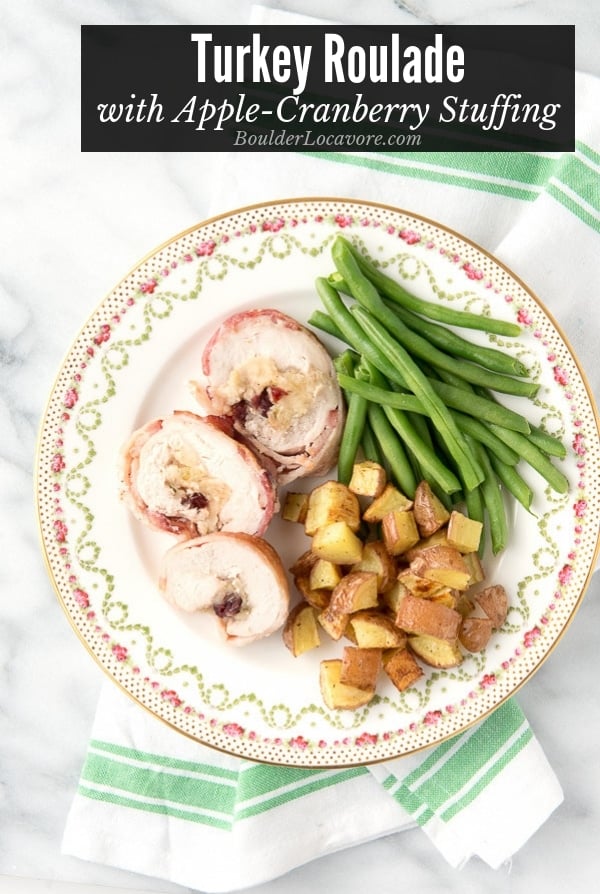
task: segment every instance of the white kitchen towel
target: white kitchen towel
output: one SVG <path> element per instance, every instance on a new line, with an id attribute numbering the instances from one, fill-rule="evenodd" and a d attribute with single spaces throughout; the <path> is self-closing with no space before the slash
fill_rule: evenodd
<path id="1" fill-rule="evenodd" d="M 319 770 L 270 766 L 230 757 L 193 742 L 150 715 L 110 683 L 102 690 L 85 763 L 63 836 L 63 853 L 175 882 L 203 892 L 225 892 L 243 889 L 279 876 L 313 859 L 419 824 L 451 865 L 459 867 L 475 854 L 496 869 L 522 846 L 563 800 L 560 785 L 528 723 L 514 699 L 507 702 L 479 725 L 433 749 L 376 766 Z"/>
<path id="2" fill-rule="evenodd" d="M 418 824 L 453 867 L 460 867 L 475 854 L 494 868 L 502 865 L 529 839 L 563 799 L 560 786 L 517 702 L 509 700 L 479 725 L 433 749 L 381 765 L 351 769 L 307 770 L 265 766 L 218 754 L 167 728 L 108 683 L 99 702 L 88 753 L 66 826 L 63 843 L 64 853 L 180 883 L 201 891 L 233 891 L 265 881 L 325 854 Z M 600 370 L 589 305 L 590 284 L 600 280 L 600 81 L 577 74 L 577 142 L 575 152 L 553 155 L 534 153 L 241 153 L 205 159 L 205 181 L 213 183 L 212 210 L 216 213 L 247 204 L 285 197 L 325 195 L 382 201 L 436 219 L 481 244 L 517 272 L 540 297 L 567 334 L 588 375 L 593 392 L 600 392 Z M 282 22 L 281 13 L 256 9 L 253 22 Z"/>

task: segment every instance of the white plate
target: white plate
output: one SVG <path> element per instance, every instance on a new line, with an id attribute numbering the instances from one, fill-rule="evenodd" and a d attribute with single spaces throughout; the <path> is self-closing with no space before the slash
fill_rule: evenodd
<path id="1" fill-rule="evenodd" d="M 51 578 L 67 616 L 84 644 L 112 679 L 159 718 L 190 737 L 232 754 L 266 762 L 313 767 L 358 765 L 403 755 L 439 742 L 482 718 L 518 689 L 544 661 L 572 619 L 591 575 L 598 547 L 600 450 L 596 410 L 575 356 L 543 305 L 517 277 L 476 245 L 440 225 L 400 210 L 364 202 L 311 198 L 250 207 L 212 219 L 172 239 L 145 259 L 105 298 L 79 334 L 59 372 L 41 427 L 36 484 L 41 536 Z M 558 496 L 529 467 L 522 470 L 537 494 L 530 514 L 511 503 L 509 546 L 499 558 L 484 557 L 488 580 L 505 585 L 511 604 L 507 622 L 482 654 L 467 657 L 461 666 L 445 672 L 429 669 L 417 685 L 402 694 L 382 680 L 377 699 L 360 711 L 331 712 L 322 704 L 318 681 L 319 661 L 338 654 L 342 645 L 331 642 L 294 660 L 277 635 L 241 649 L 229 649 L 217 639 L 209 618 L 184 616 L 161 599 L 156 586 L 158 559 L 171 542 L 169 535 L 143 530 L 118 501 L 115 469 L 118 448 L 134 428 L 174 409 L 197 409 L 187 384 L 198 372 L 202 346 L 219 322 L 234 310 L 273 306 L 305 322 L 318 303 L 313 280 L 332 271 L 330 245 L 339 231 L 356 240 L 421 296 L 522 323 L 522 336 L 511 340 L 471 333 L 470 337 L 512 351 L 530 366 L 541 386 L 537 400 L 503 399 L 563 438 L 569 455 L 560 465 L 572 484 L 568 495 Z M 308 544 L 300 527 L 274 518 L 267 535 L 288 566 Z M 333 351 L 340 347 L 331 339 L 323 339 Z"/>

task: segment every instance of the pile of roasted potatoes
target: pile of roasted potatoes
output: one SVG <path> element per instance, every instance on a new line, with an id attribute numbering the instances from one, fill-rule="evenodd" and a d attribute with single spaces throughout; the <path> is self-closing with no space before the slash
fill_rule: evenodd
<path id="1" fill-rule="evenodd" d="M 481 523 L 456 510 L 448 510 L 424 480 L 419 483 L 413 499 L 409 499 L 388 480 L 383 466 L 367 460 L 355 463 L 348 486 L 332 479 L 306 493 L 287 492 L 282 508 L 282 518 L 303 525 L 311 546 L 289 568 L 302 599 L 290 611 L 283 630 L 283 641 L 295 658 L 321 645 L 323 633 L 333 641 L 348 640 L 341 657 L 326 659 L 320 662 L 320 687 L 324 703 L 331 709 L 356 709 L 371 702 L 383 673 L 400 692 L 410 688 L 424 675 L 423 663 L 442 670 L 460 665 L 466 653 L 484 650 L 493 632 L 504 624 L 508 608 L 507 594 L 501 585 L 486 586 L 480 555 Z"/>

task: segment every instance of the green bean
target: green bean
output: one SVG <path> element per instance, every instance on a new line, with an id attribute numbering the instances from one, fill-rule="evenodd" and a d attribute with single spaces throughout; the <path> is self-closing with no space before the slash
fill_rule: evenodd
<path id="1" fill-rule="evenodd" d="M 481 485 L 476 488 L 464 492 L 464 499 L 469 518 L 484 523 L 485 517 L 484 505 L 481 490 Z"/>
<path id="2" fill-rule="evenodd" d="M 407 412 L 427 415 L 420 400 L 411 394 L 386 390 L 381 387 L 338 372 L 338 381 L 343 390 L 351 393 L 360 395 L 366 400 L 375 402 L 385 407 L 392 407 Z M 453 409 L 452 414 L 460 430 L 482 443 L 495 453 L 505 463 L 509 465 L 516 465 L 520 456 L 478 419 Z"/>
<path id="3" fill-rule="evenodd" d="M 376 287 L 361 272 L 360 267 L 347 242 L 338 237 L 333 244 L 332 255 L 335 264 L 356 301 L 384 326 L 413 357 L 423 359 L 431 365 L 450 372 L 472 383 L 489 389 L 519 396 L 534 397 L 539 389 L 538 384 L 491 371 L 478 365 L 447 354 L 441 351 L 425 338 L 407 327 L 394 311 L 389 308 L 382 299 Z"/>
<path id="4" fill-rule="evenodd" d="M 346 418 L 339 447 L 338 460 L 338 480 L 346 485 L 350 482 L 353 466 L 356 460 L 358 450 L 360 445 L 368 408 L 367 401 L 358 394 L 353 393 L 348 400 Z"/>
<path id="5" fill-rule="evenodd" d="M 530 427 L 526 418 L 521 414 L 508 408 L 497 402 L 481 396 L 463 388 L 459 388 L 441 381 L 430 379 L 431 386 L 441 398 L 447 406 L 487 422 L 493 422 L 506 428 L 525 434 L 529 433 Z"/>
<path id="6" fill-rule="evenodd" d="M 367 400 L 384 405 L 391 406 L 404 411 L 421 413 L 425 412 L 421 401 L 412 394 L 390 391 L 354 377 L 349 376 L 338 372 L 338 381 L 343 390 L 361 395 Z"/>
<path id="7" fill-rule="evenodd" d="M 482 496 L 488 521 L 488 527 L 493 555 L 497 555 L 504 549 L 508 540 L 508 524 L 502 492 L 497 478 L 486 450 L 478 442 L 473 442 L 473 448 L 479 462 L 485 473 L 485 477 L 480 486 Z"/>
<path id="8" fill-rule="evenodd" d="M 318 329 L 343 341 L 345 340 L 344 336 L 340 330 L 335 324 L 329 315 L 318 309 L 313 311 L 308 320 L 308 323 Z"/>
<path id="9" fill-rule="evenodd" d="M 424 334 L 429 342 L 445 352 L 479 364 L 489 370 L 503 374 L 524 377 L 529 376 L 529 369 L 515 357 L 501 350 L 477 344 L 464 338 L 445 326 L 432 322 L 391 300 L 384 298 L 384 303 L 409 328 L 415 332 Z M 349 295 L 351 294 L 349 286 L 338 270 L 328 276 L 328 280 L 337 291 Z"/>
<path id="10" fill-rule="evenodd" d="M 451 308 L 421 299 L 408 293 L 400 284 L 389 277 L 366 260 L 348 240 L 343 240 L 353 253 L 362 271 L 381 293 L 392 300 L 430 319 L 467 328 L 481 330 L 510 337 L 515 337 L 519 335 L 521 330 L 517 324 Z M 344 239 L 339 235 L 337 239 Z"/>
<path id="11" fill-rule="evenodd" d="M 367 417 L 363 431 L 361 442 L 362 449 L 365 459 L 377 463 L 382 466 L 385 466 L 385 460 L 381 453 L 368 419 L 368 410 L 367 413 Z"/>
<path id="12" fill-rule="evenodd" d="M 420 481 L 426 478 L 432 490 L 448 511 L 450 512 L 455 501 L 457 492 L 453 490 L 452 494 L 447 493 L 433 478 L 424 471 L 422 465 L 417 456 L 409 451 L 409 456 L 412 460 L 415 468 L 415 473 Z M 416 412 L 408 411 L 406 415 L 409 422 L 414 428 L 417 434 L 430 451 L 435 451 L 434 442 L 428 424 L 427 417 Z"/>
<path id="13" fill-rule="evenodd" d="M 486 542 L 484 534 L 485 528 L 485 510 L 484 503 L 481 491 L 481 486 L 478 486 L 477 488 L 464 492 L 464 500 L 468 517 L 479 522 L 484 526 L 478 549 L 478 554 L 481 559 L 484 555 Z"/>
<path id="14" fill-rule="evenodd" d="M 489 389 L 519 396 L 534 397 L 539 389 L 538 384 L 491 371 L 471 362 L 451 356 L 441 351 L 425 338 L 407 327 L 399 317 L 383 301 L 376 288 L 366 277 L 362 276 L 359 265 L 345 242 L 336 239 L 333 245 L 332 254 L 335 264 L 351 291 L 352 297 L 374 317 L 414 357 L 422 359 L 431 365 L 450 372 L 472 383 Z"/>
<path id="15" fill-rule="evenodd" d="M 529 432 L 521 432 L 527 435 L 527 440 L 543 454 L 560 459 L 564 459 L 567 452 L 565 446 L 559 438 L 548 433 L 539 426 L 534 425 L 530 425 Z M 479 396 L 492 402 L 499 404 L 496 396 L 492 394 L 487 390 L 475 387 L 474 392 Z"/>
<path id="16" fill-rule="evenodd" d="M 433 376 L 437 379 L 439 379 L 447 385 L 452 385 L 453 388 L 462 388 L 463 391 L 468 391 L 474 394 L 480 392 L 482 397 L 486 397 L 489 401 L 491 392 L 484 388 L 476 388 L 473 382 L 469 382 L 456 374 L 449 369 L 441 369 L 441 367 L 430 366 L 428 369 L 429 375 Z"/>
<path id="17" fill-rule="evenodd" d="M 484 424 L 480 420 L 454 410 L 453 416 L 459 427 L 463 432 L 486 447 L 491 452 L 501 460 L 506 466 L 515 466 L 519 460 L 519 455 L 507 445 L 499 438 Z"/>
<path id="18" fill-rule="evenodd" d="M 476 344 L 445 327 L 427 320 L 397 303 L 386 300 L 386 304 L 411 330 L 422 333 L 432 344 L 444 351 L 470 361 L 476 362 L 490 370 L 500 373 L 524 377 L 530 375 L 527 367 L 516 358 L 501 350 Z M 344 290 L 340 284 L 340 292 Z"/>
<path id="19" fill-rule="evenodd" d="M 389 422 L 401 438 L 407 448 L 414 453 L 427 479 L 431 478 L 447 493 L 452 493 L 460 490 L 461 486 L 460 482 L 454 473 L 447 468 L 440 460 L 436 453 L 422 441 L 408 419 L 405 413 L 395 408 L 383 406 L 383 410 Z"/>
<path id="20" fill-rule="evenodd" d="M 445 382 L 437 381 L 429 378 L 430 384 L 448 407 L 475 417 L 483 421 L 493 422 L 504 427 L 525 433 L 530 432 L 530 426 L 524 417 L 487 396 L 476 394 L 463 382 L 464 387 L 458 388 Z M 366 398 L 405 410 L 424 412 L 421 405 L 409 395 L 400 395 L 396 392 L 385 393 L 380 390 L 372 390 L 376 386 L 370 386 L 371 394 Z M 368 350 L 374 364 L 379 369 L 385 366 L 385 371 L 388 377 L 393 377 L 396 372 L 396 382 L 405 384 L 404 379 L 397 376 L 397 371 L 390 367 L 386 357 L 380 354 L 376 355 L 364 345 L 364 334 L 355 330 L 351 335 L 351 339 L 357 351 Z M 315 311 L 309 321 L 319 325 L 311 319 L 317 315 L 327 319 L 327 331 L 341 340 L 349 340 L 333 322 L 331 316 Z M 327 301 L 335 300 L 341 312 L 353 323 L 352 316 L 331 285 Z M 361 386 L 347 381 L 343 387 L 356 390 Z"/>
<path id="21" fill-rule="evenodd" d="M 420 358 L 435 366 L 448 370 L 477 385 L 506 393 L 530 397 L 535 396 L 539 387 L 536 383 L 525 382 L 505 375 L 489 371 L 475 364 L 450 356 L 439 350 L 427 340 L 407 327 L 397 315 L 385 304 L 376 287 L 361 271 L 360 266 L 348 243 L 338 236 L 332 245 L 332 255 L 335 265 L 348 287 L 353 298 L 375 318 L 412 356 Z"/>
<path id="22" fill-rule="evenodd" d="M 563 443 L 559 438 L 548 433 L 538 426 L 531 426 L 528 438 L 536 447 L 548 455 L 561 459 L 565 459 L 567 451 Z"/>
<path id="23" fill-rule="evenodd" d="M 530 511 L 531 504 L 533 499 L 533 492 L 527 483 L 513 466 L 505 464 L 496 456 L 490 454 L 490 460 L 493 468 L 497 476 L 505 487 L 526 510 Z"/>
<path id="24" fill-rule="evenodd" d="M 525 461 L 543 477 L 554 491 L 561 494 L 567 493 L 569 489 L 569 482 L 565 475 L 557 469 L 543 452 L 525 436 L 517 432 L 511 431 L 491 423 L 487 423 L 493 432 L 510 447 L 516 451 Z"/>
<path id="25" fill-rule="evenodd" d="M 443 383 L 430 379 L 430 385 L 439 395 L 454 416 L 457 410 L 480 421 L 494 422 L 505 427 L 527 434 L 530 428 L 524 417 L 499 404 L 454 388 Z M 341 386 L 361 394 L 368 399 L 403 410 L 428 415 L 421 401 L 412 394 L 387 390 L 373 384 L 368 384 L 357 380 L 349 381 L 345 378 Z"/>
<path id="26" fill-rule="evenodd" d="M 407 411 L 406 416 L 416 429 L 419 436 L 431 451 L 440 456 L 446 456 L 448 464 L 445 468 L 450 471 L 454 461 L 445 444 L 436 430 L 430 431 L 427 422 L 426 415 L 422 407 L 413 407 L 411 402 L 415 401 L 414 395 L 400 394 L 390 390 L 390 386 L 383 375 L 363 357 L 355 369 L 355 376 L 360 381 L 360 385 L 367 384 L 371 387 L 371 395 L 384 394 L 405 399 Z M 439 483 L 435 476 L 428 473 L 420 476 L 426 478 L 439 498 L 449 510 L 453 502 L 457 501 L 457 491 L 448 492 Z M 415 465 L 421 465 L 418 456 L 413 453 L 408 445 L 409 457 L 413 456 Z M 459 467 L 458 476 L 462 481 L 462 473 Z M 388 416 L 385 403 L 381 402 L 385 411 Z M 450 499 L 449 493 L 454 494 L 454 500 Z M 434 439 L 437 435 L 435 447 Z"/>
<path id="27" fill-rule="evenodd" d="M 402 346 L 398 345 L 389 334 L 386 329 L 361 308 L 357 306 L 355 316 L 366 335 L 375 342 L 390 360 L 394 368 L 401 370 L 402 384 L 406 383 L 411 391 L 418 396 L 436 428 L 447 444 L 456 463 L 463 466 L 469 487 L 476 486 L 482 478 L 482 472 L 473 459 L 461 433 L 455 424 L 447 407 L 432 387 L 430 383 Z"/>
<path id="28" fill-rule="evenodd" d="M 360 359 L 358 354 L 350 349 L 348 348 L 335 357 L 333 361 L 336 372 L 346 376 L 353 377 L 355 369 Z"/>
<path id="29" fill-rule="evenodd" d="M 388 421 L 382 408 L 370 403 L 368 407 L 368 419 L 374 434 L 379 444 L 382 453 L 389 464 L 397 485 L 406 496 L 413 499 L 417 484 L 413 470 L 403 446 L 400 440 Z"/>
<path id="30" fill-rule="evenodd" d="M 427 479 L 434 490 L 442 493 L 446 503 L 448 494 L 455 493 L 460 484 L 457 478 L 440 461 L 433 448 L 432 438 L 419 401 L 413 394 L 404 394 L 403 397 L 413 401 L 417 406 L 405 413 L 390 407 L 383 406 L 384 413 L 401 438 L 409 460 L 412 464 L 414 472 L 418 480 Z M 380 389 L 390 394 L 399 393 L 390 391 L 390 385 L 384 375 L 365 358 L 363 357 L 355 370 L 355 377 L 362 384 Z"/>
<path id="31" fill-rule="evenodd" d="M 319 277 L 316 281 L 317 290 L 332 320 L 342 334 L 344 340 L 359 353 L 365 356 L 392 381 L 398 384 L 402 387 L 406 387 L 406 383 L 401 373 L 385 355 L 366 335 L 364 331 L 342 301 L 335 290 L 326 279 Z"/>
<path id="32" fill-rule="evenodd" d="M 423 480 L 427 480 L 433 492 L 449 512 L 451 512 L 454 504 L 457 500 L 458 491 L 453 491 L 449 493 L 440 486 L 437 480 L 427 472 L 424 468 L 417 455 L 413 453 L 409 450 L 409 457 L 412 461 L 419 481 Z M 414 428 L 418 436 L 425 445 L 429 451 L 436 453 L 434 441 L 429 428 L 427 417 L 414 412 L 410 412 L 405 413 L 408 421 Z"/>

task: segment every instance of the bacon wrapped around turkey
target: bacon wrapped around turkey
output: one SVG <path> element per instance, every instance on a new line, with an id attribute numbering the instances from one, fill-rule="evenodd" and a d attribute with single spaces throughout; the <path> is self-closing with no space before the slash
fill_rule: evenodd
<path id="1" fill-rule="evenodd" d="M 213 334 L 204 349 L 201 362 L 202 378 L 195 385 L 197 398 L 209 413 L 230 418 L 236 431 L 266 462 L 272 464 L 279 484 L 284 484 L 298 478 L 327 472 L 336 462 L 345 416 L 343 400 L 330 355 L 314 334 L 292 318 L 275 309 L 260 309 L 236 313 L 224 321 Z"/>
<path id="2" fill-rule="evenodd" d="M 216 533 L 175 544 L 164 556 L 159 583 L 160 590 L 167 601 L 178 609 L 188 612 L 212 612 L 219 621 L 228 643 L 235 646 L 245 645 L 269 635 L 281 627 L 286 619 L 289 607 L 289 590 L 286 575 L 280 559 L 275 550 L 263 539 L 239 533 Z"/>
<path id="3" fill-rule="evenodd" d="M 250 449 L 233 437 L 233 431 L 227 420 L 211 417 L 203 417 L 187 411 L 175 411 L 171 415 L 151 421 L 133 433 L 120 452 L 120 490 L 123 500 L 136 518 L 151 528 L 190 538 L 218 531 L 236 531 L 259 535 L 264 533 L 277 507 L 277 495 L 271 475 L 266 471 Z"/>

